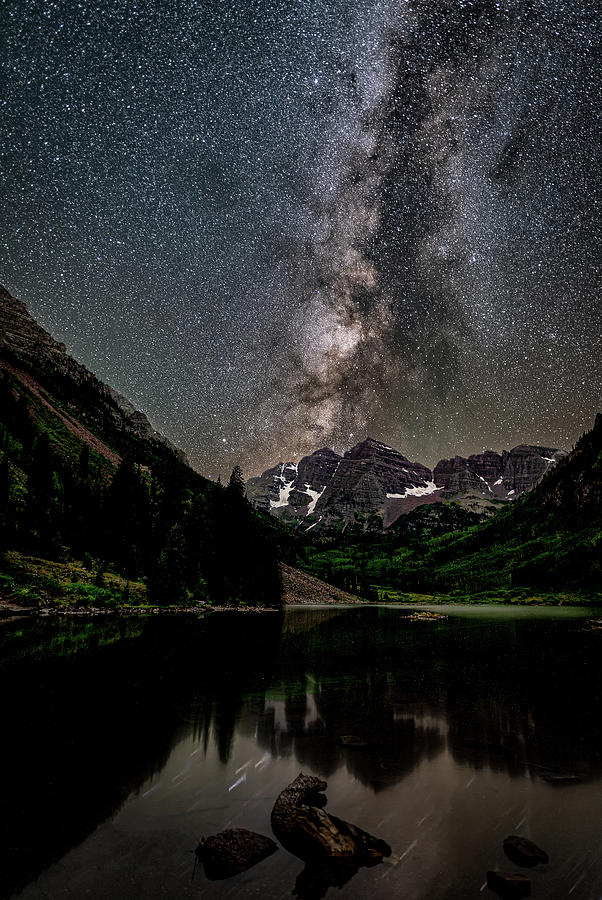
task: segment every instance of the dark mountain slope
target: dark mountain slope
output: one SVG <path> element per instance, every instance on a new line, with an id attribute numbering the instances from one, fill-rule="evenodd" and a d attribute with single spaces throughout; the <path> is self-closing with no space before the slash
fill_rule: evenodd
<path id="1" fill-rule="evenodd" d="M 0 288 L 0 537 L 3 549 L 53 560 L 85 559 L 96 573 L 97 601 L 118 602 L 107 590 L 103 573 L 107 567 L 129 579 L 147 582 L 153 602 L 178 603 L 207 600 L 223 603 L 280 603 L 280 574 L 275 523 L 244 500 L 242 483 L 235 482 L 226 489 L 203 478 L 188 465 L 183 454 L 153 429 L 144 415 L 75 360 L 29 314 L 24 305 Z"/>
<path id="2" fill-rule="evenodd" d="M 168 449 L 185 462 L 184 454 L 152 428 L 146 416 L 135 409 L 127 399 L 100 380 L 68 354 L 64 345 L 58 342 L 35 321 L 23 303 L 12 296 L 0 285 L 0 368 L 11 373 L 26 389 L 42 399 L 63 421 L 66 426 L 115 465 L 119 462 L 119 456 L 136 448 L 138 455 L 149 461 L 161 456 L 163 450 Z"/>

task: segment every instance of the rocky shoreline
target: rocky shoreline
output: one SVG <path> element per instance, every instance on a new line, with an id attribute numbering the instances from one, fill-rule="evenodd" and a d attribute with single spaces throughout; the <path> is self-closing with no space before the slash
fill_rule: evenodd
<path id="1" fill-rule="evenodd" d="M 247 614 L 255 614 L 269 612 L 280 612 L 279 608 L 262 606 L 213 606 L 208 604 L 189 606 L 120 606 L 108 608 L 89 606 L 56 606 L 28 607 L 0 602 L 0 620 L 18 617 L 36 617 L 40 618 L 125 616 L 136 617 L 159 615 L 204 615 L 217 612 L 235 612 Z"/>

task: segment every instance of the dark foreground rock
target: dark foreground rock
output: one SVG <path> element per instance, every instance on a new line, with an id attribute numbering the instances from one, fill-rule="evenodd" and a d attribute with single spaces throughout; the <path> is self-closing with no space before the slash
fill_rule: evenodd
<path id="1" fill-rule="evenodd" d="M 545 864 L 549 862 L 549 858 L 547 854 L 533 842 L 526 838 L 515 835 L 511 835 L 504 840 L 503 845 L 504 851 L 509 859 L 517 865 L 528 867 L 533 867 L 539 864 Z"/>
<path id="2" fill-rule="evenodd" d="M 325 790 L 327 783 L 320 779 L 301 773 L 279 796 L 272 810 L 271 819 L 274 834 L 289 851 L 306 861 L 322 858 L 335 858 L 352 859 L 362 865 L 381 861 L 383 857 L 391 855 L 391 849 L 386 842 L 373 836 L 354 825 L 327 813 L 321 808 L 322 802 L 321 792 Z"/>
<path id="3" fill-rule="evenodd" d="M 347 882 L 358 872 L 360 866 L 355 860 L 348 858 L 322 858 L 316 861 L 306 861 L 305 868 L 297 877 L 293 894 L 299 900 L 322 900 L 331 888 L 342 889 Z M 378 864 L 375 862 L 370 865 Z"/>
<path id="4" fill-rule="evenodd" d="M 195 852 L 198 861 L 202 863 L 207 877 L 212 880 L 219 880 L 228 878 L 248 869 L 263 860 L 277 850 L 277 845 L 269 837 L 240 828 L 224 831 L 201 840 Z"/>
<path id="5" fill-rule="evenodd" d="M 531 896 L 531 882 L 526 876 L 515 873 L 507 873 L 496 871 L 487 871 L 487 884 L 489 888 L 505 900 L 511 900 L 511 898 L 522 898 Z"/>
<path id="6" fill-rule="evenodd" d="M 323 792 L 327 786 L 326 782 L 318 778 L 300 773 L 294 781 L 281 792 L 272 810 L 271 820 L 274 833 L 284 847 L 305 862 L 305 867 L 296 880 L 294 895 L 301 900 L 321 900 L 332 887 L 342 888 L 357 872 L 359 868 L 377 865 L 386 856 L 390 856 L 392 850 L 386 842 L 373 836 L 354 825 L 327 813 L 321 808 L 327 802 Z"/>

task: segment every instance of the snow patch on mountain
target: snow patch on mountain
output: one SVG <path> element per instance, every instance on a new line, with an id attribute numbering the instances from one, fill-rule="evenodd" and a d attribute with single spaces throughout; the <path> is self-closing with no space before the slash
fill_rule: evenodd
<path id="1" fill-rule="evenodd" d="M 387 499 L 404 499 L 409 496 L 422 496 L 430 494 L 440 489 L 433 480 L 421 485 L 406 488 L 405 492 L 401 494 L 397 493 L 387 493 Z"/>
<path id="2" fill-rule="evenodd" d="M 298 468 L 297 464 L 293 463 L 280 463 L 280 473 L 273 477 L 277 480 L 279 480 L 286 484 L 287 480 L 284 474 L 285 471 L 290 469 L 297 475 Z"/>
<path id="3" fill-rule="evenodd" d="M 305 484 L 305 492 L 312 498 L 308 506 L 306 515 L 310 515 L 314 512 L 317 502 L 323 494 L 326 488 L 325 484 L 320 491 L 316 491 L 311 489 L 309 484 Z"/>
<path id="4" fill-rule="evenodd" d="M 307 531 L 311 530 L 313 528 L 322 521 L 323 517 L 321 515 L 318 520 L 310 525 L 306 530 Z"/>
<path id="5" fill-rule="evenodd" d="M 286 481 L 284 475 L 284 470 L 292 468 L 296 472 L 298 467 L 294 464 L 283 464 L 282 462 L 279 475 L 274 476 L 275 480 L 280 480 L 282 484 L 279 490 L 279 496 L 278 501 L 270 500 L 270 508 L 272 509 L 287 506 L 289 502 L 289 497 L 294 485 L 294 478 L 289 481 Z"/>

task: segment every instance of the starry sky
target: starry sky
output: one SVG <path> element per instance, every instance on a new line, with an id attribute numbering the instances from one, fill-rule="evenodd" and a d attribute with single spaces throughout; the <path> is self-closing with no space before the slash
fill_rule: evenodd
<path id="1" fill-rule="evenodd" d="M 602 304 L 600 300 L 600 108 L 602 60 L 599 10 L 589 0 L 96 0 L 4 0 L 0 7 L 0 194 L 0 280 L 81 362 L 128 397 L 211 478 L 240 462 L 247 476 L 325 445 L 341 451 L 370 435 L 431 466 L 441 457 L 534 442 L 569 449 L 600 407 L 602 376 Z"/>

